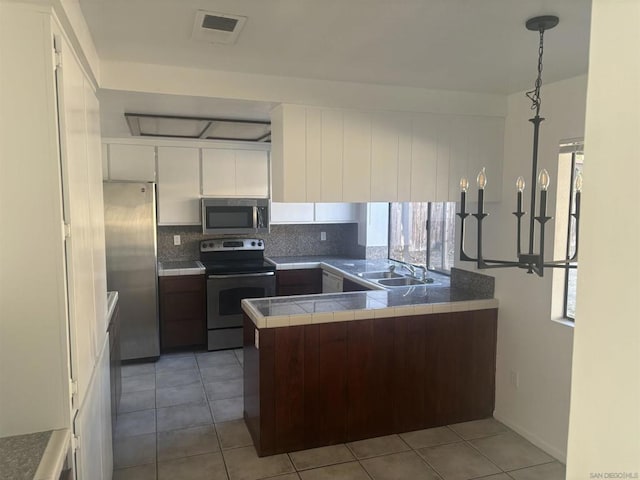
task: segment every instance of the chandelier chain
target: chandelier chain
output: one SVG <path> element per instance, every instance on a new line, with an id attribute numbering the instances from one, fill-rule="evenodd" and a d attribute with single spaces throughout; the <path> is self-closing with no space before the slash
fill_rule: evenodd
<path id="1" fill-rule="evenodd" d="M 538 56 L 538 65 L 537 72 L 538 74 L 534 85 L 534 89 L 527 92 L 526 93 L 527 96 L 532 102 L 531 110 L 536 110 L 536 113 L 538 113 L 540 109 L 541 104 L 540 91 L 542 84 L 543 59 L 544 47 L 544 31 L 542 28 L 540 31 L 540 38 Z"/>

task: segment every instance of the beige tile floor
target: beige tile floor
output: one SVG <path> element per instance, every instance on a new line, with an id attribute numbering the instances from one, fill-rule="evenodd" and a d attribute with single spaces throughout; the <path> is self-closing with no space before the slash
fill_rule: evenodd
<path id="1" fill-rule="evenodd" d="M 120 411 L 115 431 L 114 480 L 253 480 L 270 478 L 276 480 L 464 480 L 481 478 L 487 480 L 565 480 L 565 467 L 493 418 L 476 421 L 262 458 L 257 457 L 249 434 L 242 419 L 242 350 L 218 352 L 187 353 L 162 356 L 156 363 L 129 365 L 122 367 L 123 383 Z"/>

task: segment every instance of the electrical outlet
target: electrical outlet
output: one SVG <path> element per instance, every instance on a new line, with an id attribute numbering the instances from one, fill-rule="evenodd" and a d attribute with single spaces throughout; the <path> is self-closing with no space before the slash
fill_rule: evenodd
<path id="1" fill-rule="evenodd" d="M 180 235 L 174 235 L 173 238 L 173 242 L 174 246 L 178 246 L 181 245 L 181 239 Z"/>
<path id="2" fill-rule="evenodd" d="M 519 388 L 519 373 L 515 371 L 510 371 L 510 377 L 509 379 L 512 386 L 517 389 Z"/>
<path id="3" fill-rule="evenodd" d="M 321 230 L 320 236 L 320 240 L 322 241 L 326 241 L 326 232 L 322 231 Z"/>

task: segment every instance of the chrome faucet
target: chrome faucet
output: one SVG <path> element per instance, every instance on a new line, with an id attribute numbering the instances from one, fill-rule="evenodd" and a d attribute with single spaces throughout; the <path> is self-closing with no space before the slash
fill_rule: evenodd
<path id="1" fill-rule="evenodd" d="M 421 280 L 424 281 L 428 280 L 427 279 L 427 270 L 425 266 L 420 265 L 416 265 L 415 267 L 414 265 L 414 270 L 416 269 L 420 269 L 422 272 L 422 276 Z"/>
<path id="2" fill-rule="evenodd" d="M 405 264 L 406 269 L 410 272 L 411 276 L 415 278 L 421 279 L 422 281 L 426 281 L 427 275 L 427 268 L 421 265 Z M 422 273 L 421 277 L 418 277 L 416 273 L 418 269 L 422 271 Z"/>

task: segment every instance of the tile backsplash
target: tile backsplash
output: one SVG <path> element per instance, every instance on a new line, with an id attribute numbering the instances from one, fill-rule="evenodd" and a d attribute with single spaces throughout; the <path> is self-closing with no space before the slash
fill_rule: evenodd
<path id="1" fill-rule="evenodd" d="M 347 256 L 355 258 L 363 257 L 362 247 L 357 246 L 358 231 L 356 222 L 345 224 L 307 224 L 285 225 L 272 225 L 270 233 L 257 236 L 265 240 L 265 256 L 302 256 L 310 255 Z M 158 261 L 194 260 L 199 258 L 199 241 L 215 237 L 208 235 L 203 235 L 200 226 L 159 226 L 158 231 Z M 181 245 L 173 246 L 174 235 L 181 235 Z M 321 232 L 326 232 L 326 241 L 320 241 Z"/>

